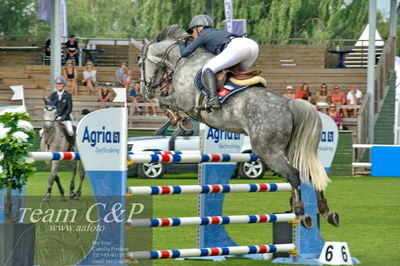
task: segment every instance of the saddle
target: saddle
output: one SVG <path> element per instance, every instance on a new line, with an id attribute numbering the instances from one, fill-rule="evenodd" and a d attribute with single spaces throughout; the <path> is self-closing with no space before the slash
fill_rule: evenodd
<path id="1" fill-rule="evenodd" d="M 229 68 L 219 71 L 216 75 L 217 82 L 217 86 L 218 90 L 222 89 L 224 86 L 227 80 L 228 80 L 235 84 L 239 86 L 248 86 L 258 84 L 262 84 L 265 88 L 267 84 L 267 83 L 265 79 L 263 77 L 259 76 L 262 72 L 259 70 L 245 71 L 241 70 L 239 64 L 237 64 Z"/>

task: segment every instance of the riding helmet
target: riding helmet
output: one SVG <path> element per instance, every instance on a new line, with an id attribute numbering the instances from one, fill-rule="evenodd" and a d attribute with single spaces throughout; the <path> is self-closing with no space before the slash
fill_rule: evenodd
<path id="1" fill-rule="evenodd" d="M 203 14 L 202 14 L 194 17 L 191 21 L 188 29 L 187 30 L 188 33 L 191 33 L 193 28 L 196 27 L 202 26 L 206 28 L 209 27 L 213 28 L 214 26 L 214 24 L 213 20 L 210 16 Z"/>
<path id="2" fill-rule="evenodd" d="M 58 76 L 55 80 L 55 84 L 64 84 L 65 86 L 66 82 L 66 81 L 64 77 L 62 76 Z"/>

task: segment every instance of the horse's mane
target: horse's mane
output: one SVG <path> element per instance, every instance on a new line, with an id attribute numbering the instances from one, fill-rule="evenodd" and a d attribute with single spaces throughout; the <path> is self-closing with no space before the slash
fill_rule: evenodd
<path id="1" fill-rule="evenodd" d="M 186 32 L 180 25 L 174 24 L 175 25 L 171 25 L 165 28 L 157 35 L 156 40 L 158 42 L 168 39 L 173 39 L 175 40 L 182 39 L 189 36 Z"/>

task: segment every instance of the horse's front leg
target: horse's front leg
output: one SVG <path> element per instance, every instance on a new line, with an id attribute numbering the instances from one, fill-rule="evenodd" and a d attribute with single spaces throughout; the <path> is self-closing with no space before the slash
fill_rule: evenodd
<path id="1" fill-rule="evenodd" d="M 159 101 L 160 107 L 164 113 L 168 118 L 173 126 L 177 125 L 178 121 L 182 118 L 179 115 L 178 111 L 175 110 L 170 107 L 173 106 L 175 102 L 175 98 L 172 96 L 166 96 L 168 97 L 163 97 L 159 98 Z"/>
<path id="2" fill-rule="evenodd" d="M 60 191 L 61 197 L 64 198 L 64 191 L 58 178 L 57 173 L 59 162 L 60 161 L 52 161 L 51 164 L 51 173 L 48 180 L 48 187 L 47 192 L 43 200 L 43 201 L 47 202 L 50 200 L 51 196 L 52 186 L 54 182 L 55 181 L 56 181 Z"/>
<path id="3" fill-rule="evenodd" d="M 75 187 L 75 179 L 77 167 L 76 166 L 76 162 L 66 161 L 67 166 L 71 169 L 72 173 L 70 185 L 70 191 L 69 196 L 72 201 L 74 199 L 76 195 L 74 191 Z"/>
<path id="4" fill-rule="evenodd" d="M 85 172 L 83 166 L 81 162 L 78 162 L 78 164 L 77 168 L 79 169 L 79 173 L 80 179 L 79 185 L 77 190 L 75 199 L 78 200 L 80 200 L 82 187 L 85 176 Z"/>

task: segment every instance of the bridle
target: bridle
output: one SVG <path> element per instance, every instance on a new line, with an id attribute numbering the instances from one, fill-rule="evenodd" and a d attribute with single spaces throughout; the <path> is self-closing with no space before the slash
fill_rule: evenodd
<path id="1" fill-rule="evenodd" d="M 157 86 L 161 91 L 163 88 L 161 85 L 174 73 L 172 72 L 171 72 L 166 75 L 165 76 L 166 70 L 164 70 L 163 78 L 157 83 L 156 79 L 158 75 L 159 70 L 163 68 L 165 69 L 165 62 L 173 48 L 175 48 L 178 44 L 178 42 L 174 42 L 176 43 L 171 44 L 165 51 L 160 61 L 159 62 L 155 62 L 149 59 L 147 56 L 149 48 L 153 43 L 151 43 L 147 45 L 143 48 L 143 53 L 139 54 L 138 59 L 140 58 L 140 55 L 142 55 L 142 61 L 141 68 L 143 75 L 143 80 L 140 81 L 144 82 L 144 84 L 150 91 Z M 155 70 L 147 83 L 146 74 L 145 63 L 144 63 L 146 59 L 153 64 L 156 65 Z M 176 64 L 180 61 L 181 57 L 179 57 L 178 62 L 177 60 Z"/>

